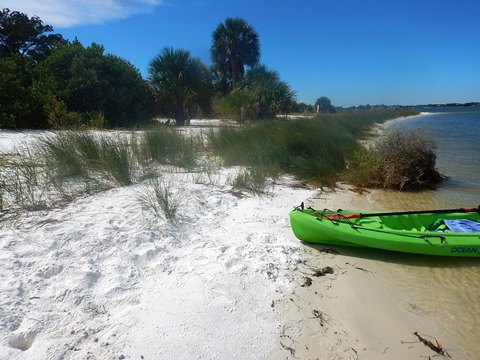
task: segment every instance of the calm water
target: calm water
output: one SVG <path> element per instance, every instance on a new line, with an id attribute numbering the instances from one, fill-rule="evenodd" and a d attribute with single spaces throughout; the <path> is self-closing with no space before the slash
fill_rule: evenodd
<path id="1" fill-rule="evenodd" d="M 405 309 L 431 316 L 439 320 L 441 331 L 449 335 L 451 343 L 443 341 L 454 359 L 480 359 L 480 344 L 477 340 L 480 329 L 480 259 L 462 259 L 404 255 L 380 252 L 362 254 L 371 260 L 378 278 L 388 284 L 394 284 L 402 296 Z M 480 203 L 480 108 L 465 108 L 435 109 L 420 109 L 424 114 L 393 123 L 389 126 L 400 126 L 411 129 L 424 129 L 437 142 L 437 168 L 450 178 L 435 191 L 427 191 L 410 194 L 396 192 L 376 191 L 370 194 L 377 209 L 396 210 L 429 209 L 469 207 L 477 207 Z"/>

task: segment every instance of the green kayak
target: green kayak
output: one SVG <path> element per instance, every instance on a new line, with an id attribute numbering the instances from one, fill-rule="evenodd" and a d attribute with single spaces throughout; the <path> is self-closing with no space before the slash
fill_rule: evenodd
<path id="1" fill-rule="evenodd" d="M 450 210 L 442 210 L 378 213 L 364 213 L 340 210 L 336 211 L 324 210 L 304 209 L 303 204 L 290 212 L 290 221 L 293 232 L 299 240 L 307 242 L 324 244 L 373 248 L 410 253 L 447 256 L 480 257 L 480 208 L 466 208 Z"/>

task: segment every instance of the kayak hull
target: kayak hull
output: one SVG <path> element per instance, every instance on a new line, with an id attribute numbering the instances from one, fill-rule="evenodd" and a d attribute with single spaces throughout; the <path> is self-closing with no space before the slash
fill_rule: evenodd
<path id="1" fill-rule="evenodd" d="M 480 215 L 476 211 L 467 213 L 459 212 L 437 214 L 433 212 L 403 215 L 383 215 L 377 216 L 373 213 L 363 213 L 361 218 L 346 218 L 350 214 L 359 214 L 358 212 L 342 211 L 332 217 L 331 213 L 309 209 L 302 210 L 297 209 L 290 212 L 290 223 L 294 234 L 300 241 L 328 245 L 373 248 L 399 252 L 443 256 L 480 257 L 480 233 L 463 233 L 430 231 L 426 228 L 439 219 L 466 219 L 480 222 Z"/>

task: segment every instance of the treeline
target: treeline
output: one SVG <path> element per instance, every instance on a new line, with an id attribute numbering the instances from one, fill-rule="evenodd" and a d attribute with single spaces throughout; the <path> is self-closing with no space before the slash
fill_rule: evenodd
<path id="1" fill-rule="evenodd" d="M 38 17 L 30 18 L 24 14 L 4 9 L 0 14 L 0 126 L 10 128 L 56 128 L 90 126 L 95 127 L 116 127 L 129 126 L 148 120 L 152 113 L 153 105 L 153 95 L 147 83 L 133 65 L 116 56 L 104 53 L 104 48 L 96 43 L 85 48 L 78 40 L 68 41 L 58 34 L 49 34 L 54 30 L 51 26 L 43 24 Z"/>
<path id="2" fill-rule="evenodd" d="M 185 125 L 194 116 L 220 116 L 242 121 L 273 117 L 279 113 L 287 113 L 300 108 L 295 99 L 295 94 L 286 82 L 282 81 L 278 73 L 260 64 L 260 48 L 258 35 L 251 25 L 239 18 L 230 18 L 219 24 L 212 34 L 212 44 L 210 50 L 212 66 L 207 66 L 184 49 L 165 48 L 150 62 L 147 79 L 143 79 L 138 69 L 127 61 L 117 56 L 105 53 L 103 46 L 94 43 L 86 47 L 77 40 L 69 41 L 54 33 L 52 26 L 43 24 L 42 19 L 4 8 L 0 13 L 0 128 L 79 128 L 84 127 L 107 128 L 132 127 L 144 124 L 156 117 L 165 117 L 174 119 L 177 125 Z"/>

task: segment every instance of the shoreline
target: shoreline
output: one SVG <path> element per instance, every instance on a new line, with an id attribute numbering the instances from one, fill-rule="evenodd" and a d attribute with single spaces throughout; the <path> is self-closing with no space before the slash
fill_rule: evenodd
<path id="1" fill-rule="evenodd" d="M 328 359 L 332 358 L 347 359 L 353 358 L 363 359 L 401 359 L 434 356 L 434 352 L 418 341 L 414 333 L 427 334 L 436 338 L 445 344 L 452 345 L 452 341 L 444 331 L 440 331 L 438 321 L 421 311 L 421 306 L 407 302 L 405 296 L 379 278 L 376 272 L 389 270 L 389 266 L 383 263 L 384 252 L 353 249 L 341 247 L 327 247 L 319 245 L 303 244 L 305 267 L 301 272 L 304 280 L 308 278 L 313 280 L 309 286 L 301 285 L 294 290 L 292 303 L 287 324 L 288 333 L 284 336 L 290 350 L 290 358 L 313 358 Z M 309 201 L 309 206 L 334 209 L 360 209 L 368 211 L 378 210 L 369 197 L 355 193 L 346 185 L 335 191 L 323 192 Z M 322 277 L 313 277 L 314 269 L 329 267 L 333 269 L 333 273 Z"/>

